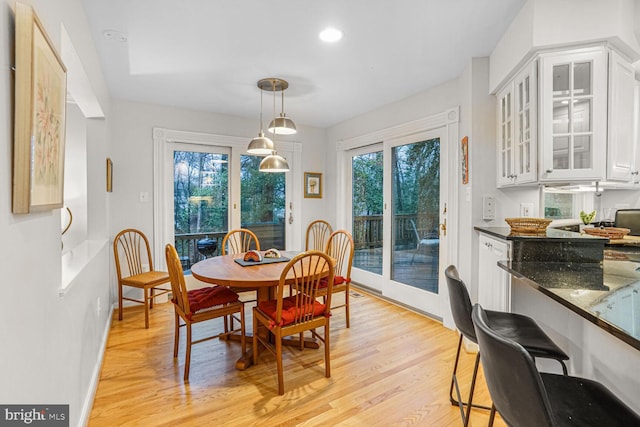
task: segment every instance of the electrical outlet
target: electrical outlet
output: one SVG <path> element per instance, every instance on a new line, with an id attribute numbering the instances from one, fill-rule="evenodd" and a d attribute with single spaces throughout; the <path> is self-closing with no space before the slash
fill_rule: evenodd
<path id="1" fill-rule="evenodd" d="M 523 217 L 532 217 L 533 215 L 533 203 L 520 203 L 520 216 Z"/>

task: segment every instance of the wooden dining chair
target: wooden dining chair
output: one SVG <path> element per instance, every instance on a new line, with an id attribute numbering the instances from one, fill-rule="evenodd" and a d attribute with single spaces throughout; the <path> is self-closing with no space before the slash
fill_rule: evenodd
<path id="1" fill-rule="evenodd" d="M 331 291 L 334 294 L 344 292 L 344 303 L 339 305 L 333 305 L 330 309 L 345 308 L 346 322 L 346 327 L 350 328 L 350 313 L 349 300 L 351 276 L 350 278 L 354 254 L 354 242 L 350 233 L 345 230 L 338 230 L 330 234 L 325 251 L 335 262 L 335 272 L 333 285 L 330 291 L 327 284 L 327 280 L 323 278 L 318 294 L 326 300 L 326 295 Z"/>
<path id="2" fill-rule="evenodd" d="M 258 363 L 260 344 L 275 355 L 277 365 L 278 385 L 278 391 L 280 395 L 284 394 L 283 354 L 282 350 L 284 337 L 310 331 L 315 338 L 324 343 L 325 377 L 330 378 L 330 314 L 331 292 L 333 284 L 334 274 L 333 262 L 329 256 L 319 251 L 309 251 L 300 254 L 291 259 L 282 271 L 276 291 L 276 296 L 274 300 L 261 301 L 253 309 L 253 350 L 254 364 Z M 318 302 L 320 283 L 323 278 L 328 279 L 326 303 Z M 285 289 L 291 286 L 292 295 L 285 297 Z M 324 328 L 323 336 L 315 332 L 315 328 Z"/>
<path id="3" fill-rule="evenodd" d="M 243 253 L 253 249 L 260 251 L 260 245 L 258 237 L 250 230 L 241 228 L 229 231 L 224 237 L 222 241 L 221 254 L 223 255 L 232 254 L 230 255 Z"/>
<path id="4" fill-rule="evenodd" d="M 175 317 L 174 359 L 178 357 L 180 327 L 186 327 L 186 346 L 184 380 L 188 382 L 190 369 L 191 348 L 193 344 L 221 337 L 228 336 L 234 333 L 240 333 L 242 355 L 246 354 L 246 343 L 244 305 L 239 299 L 238 294 L 223 286 L 210 286 L 202 288 L 187 290 L 182 266 L 176 250 L 173 245 L 167 244 L 165 248 L 166 261 L 170 277 L 173 296 L 172 301 L 174 305 Z M 226 327 L 226 320 L 224 331 L 220 333 L 193 341 L 192 336 L 192 325 L 198 323 L 239 313 L 240 327 L 236 329 Z"/>
<path id="5" fill-rule="evenodd" d="M 306 237 L 305 250 L 313 250 L 324 251 L 326 247 L 326 243 L 333 230 L 330 224 L 324 220 L 314 220 L 307 226 Z"/>
<path id="6" fill-rule="evenodd" d="M 124 229 L 116 235 L 113 244 L 113 249 L 117 275 L 118 291 L 118 319 L 123 320 L 123 300 L 144 304 L 145 310 L 145 328 L 149 328 L 149 310 L 153 308 L 155 297 L 168 293 L 170 290 L 167 286 L 159 287 L 171 281 L 167 272 L 154 270 L 149 242 L 144 233 L 136 229 Z M 141 289 L 143 293 L 142 300 L 123 296 L 123 286 Z"/>
<path id="7" fill-rule="evenodd" d="M 260 251 L 260 243 L 258 238 L 255 233 L 248 229 L 241 228 L 229 231 L 224 237 L 222 241 L 221 254 L 224 255 L 232 255 L 241 254 L 253 249 Z M 245 302 L 255 302 L 257 299 L 257 288 L 245 288 L 233 287 L 230 289 L 239 294 L 252 295 L 242 300 Z M 234 316 L 230 316 L 230 327 L 234 329 Z"/>

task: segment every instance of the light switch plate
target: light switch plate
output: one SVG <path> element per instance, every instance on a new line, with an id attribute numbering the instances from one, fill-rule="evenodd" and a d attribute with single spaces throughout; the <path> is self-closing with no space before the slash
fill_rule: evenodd
<path id="1" fill-rule="evenodd" d="M 495 203 L 495 198 L 491 196 L 483 196 L 483 220 L 491 220 L 495 219 L 496 207 Z"/>

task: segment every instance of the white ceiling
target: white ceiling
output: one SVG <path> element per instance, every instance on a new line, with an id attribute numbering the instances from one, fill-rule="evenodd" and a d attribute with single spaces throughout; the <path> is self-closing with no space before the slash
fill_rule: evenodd
<path id="1" fill-rule="evenodd" d="M 277 77 L 286 79 L 291 86 L 285 92 L 285 111 L 296 123 L 324 128 L 407 97 L 459 76 L 470 58 L 488 56 L 525 0 L 134 0 L 83 0 L 109 88 L 114 98 L 232 115 L 258 119 L 260 96 L 256 83 L 260 78 Z M 325 44 L 318 39 L 318 32 L 327 26 L 336 26 L 344 32 L 343 40 L 334 44 Z M 106 30 L 115 30 L 126 35 L 127 42 L 107 40 L 102 33 Z M 273 102 L 271 93 L 265 93 L 265 125 L 272 116 Z M 279 97 L 275 111 L 281 110 Z"/>

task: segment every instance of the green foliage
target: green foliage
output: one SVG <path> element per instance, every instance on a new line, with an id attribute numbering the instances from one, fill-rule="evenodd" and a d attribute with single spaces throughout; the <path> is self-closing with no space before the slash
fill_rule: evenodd
<path id="1" fill-rule="evenodd" d="M 352 161 L 353 203 L 353 216 L 382 215 L 383 197 L 383 155 L 381 151 L 373 153 L 367 154 L 354 157 Z"/>
<path id="2" fill-rule="evenodd" d="M 263 158 L 262 157 L 243 155 L 240 160 L 241 164 L 241 225 L 252 224 L 277 223 L 284 221 L 285 197 L 285 173 L 267 173 L 259 171 L 259 165 Z"/>

